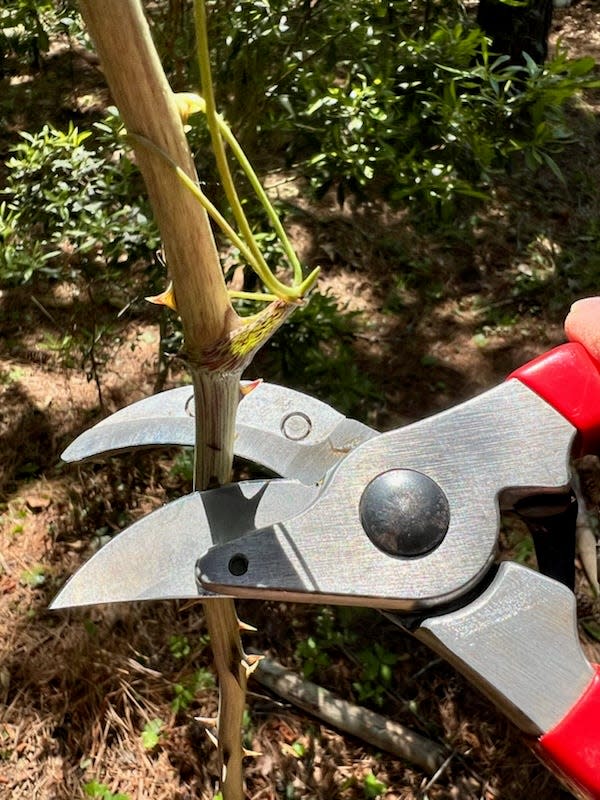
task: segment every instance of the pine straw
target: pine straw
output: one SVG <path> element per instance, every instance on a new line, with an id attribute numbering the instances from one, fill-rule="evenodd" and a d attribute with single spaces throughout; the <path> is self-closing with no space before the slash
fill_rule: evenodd
<path id="1" fill-rule="evenodd" d="M 58 587 L 94 551 L 87 534 L 108 518 L 116 523 L 126 503 L 129 515 L 138 516 L 168 495 L 168 483 L 153 457 L 129 469 L 129 491 L 124 499 L 121 488 L 122 464 L 87 467 L 74 478 L 31 483 L 0 519 L 0 798 L 55 800 L 83 798 L 83 785 L 94 779 L 134 800 L 187 800 L 213 797 L 216 769 L 213 749 L 197 717 L 215 717 L 217 696 L 212 688 L 200 690 L 187 708 L 177 714 L 171 709 L 175 685 L 210 665 L 210 651 L 201 638 L 204 633 L 201 605 L 172 602 L 107 606 L 68 613 L 50 613 L 45 609 Z M 249 703 L 251 724 L 245 745 L 263 754 L 246 762 L 247 797 L 268 800 L 289 796 L 319 800 L 352 800 L 364 797 L 364 776 L 372 773 L 388 787 L 387 800 L 447 799 L 524 800 L 533 793 L 544 800 L 560 800 L 559 785 L 528 751 L 513 728 L 463 680 L 424 647 L 374 613 L 356 621 L 357 650 L 377 640 L 398 657 L 393 686 L 385 699 L 383 712 L 446 746 L 449 759 L 435 780 L 393 757 L 378 753 L 361 742 L 345 737 L 270 696 L 254 683 Z M 247 602 L 240 607 L 241 618 L 258 626 L 259 633 L 248 638 L 248 644 L 294 666 L 296 645 L 315 631 L 316 608 Z M 348 699 L 358 699 L 353 685 L 359 677 L 354 651 L 339 649 L 330 651 L 331 663 L 315 676 L 319 683 Z M 156 718 L 165 721 L 159 743 L 152 751 L 145 750 L 140 737 L 145 725 Z M 187 636 L 193 650 L 184 659 L 176 659 L 168 646 L 171 635 Z M 22 577 L 37 564 L 43 564 L 47 581 L 37 589 L 27 585 Z M 27 502 L 37 509 L 19 517 Z"/>
<path id="2" fill-rule="evenodd" d="M 107 606 L 68 613 L 49 613 L 47 604 L 68 575 L 93 553 L 94 532 L 99 528 L 117 529 L 184 488 L 170 485 L 168 462 L 154 454 L 89 466 L 25 485 L 8 503 L 0 527 L 0 797 L 42 800 L 83 799 L 85 784 L 94 779 L 134 800 L 186 800 L 212 798 L 216 773 L 214 751 L 197 717 L 215 717 L 217 695 L 211 688 L 199 691 L 188 707 L 177 714 L 171 709 L 175 685 L 210 665 L 210 651 L 201 639 L 204 632 L 201 606 L 173 602 Z M 253 683 L 249 704 L 251 724 L 246 746 L 263 754 L 246 762 L 247 797 L 268 800 L 290 796 L 320 800 L 357 800 L 364 797 L 364 777 L 372 773 L 388 787 L 387 800 L 480 800 L 524 800 L 533 794 L 545 800 L 559 800 L 563 795 L 557 783 L 526 748 L 513 728 L 447 665 L 435 659 L 427 649 L 373 613 L 355 624 L 356 650 L 377 641 L 399 657 L 383 712 L 446 746 L 449 759 L 435 779 L 390 756 L 380 754 L 359 741 L 345 737 L 270 696 Z M 247 643 L 297 668 L 294 653 L 297 644 L 316 630 L 316 608 L 247 602 L 240 607 L 241 618 L 256 625 L 260 631 Z M 355 652 L 341 648 L 330 652 L 331 663 L 312 678 L 346 699 L 357 700 L 354 684 L 359 677 Z M 159 743 L 152 751 L 145 750 L 140 737 L 145 725 L 156 718 L 165 721 Z M 187 637 L 193 651 L 183 659 L 175 659 L 168 644 L 174 634 Z M 36 589 L 26 584 L 24 573 L 42 564 L 46 582 Z"/>

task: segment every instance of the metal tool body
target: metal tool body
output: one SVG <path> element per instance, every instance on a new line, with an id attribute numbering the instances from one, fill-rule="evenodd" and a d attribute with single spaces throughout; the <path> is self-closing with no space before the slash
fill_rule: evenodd
<path id="1" fill-rule="evenodd" d="M 195 563 L 195 596 L 216 592 L 259 598 L 366 605 L 398 611 L 397 621 L 444 656 L 477 685 L 533 740 L 543 759 L 583 797 L 600 799 L 600 674 L 585 658 L 578 644 L 572 593 L 558 582 L 516 564 L 495 565 L 500 508 L 533 493 L 564 491 L 569 481 L 568 461 L 573 447 L 587 452 L 600 444 L 600 368 L 580 345 L 566 345 L 519 369 L 507 382 L 462 405 L 404 428 L 378 435 L 363 426 L 331 448 L 331 431 L 311 450 L 298 451 L 302 437 L 294 439 L 281 419 L 293 419 L 296 431 L 312 434 L 313 421 L 301 394 L 294 393 L 292 406 L 263 420 L 273 435 L 268 455 L 253 444 L 239 449 L 278 473 L 301 480 L 322 480 L 317 489 L 272 479 L 243 490 L 244 484 L 186 497 L 136 524 L 93 558 L 67 585 L 53 606 L 131 598 L 190 596 Z M 186 580 L 153 582 L 150 575 L 130 594 L 97 590 L 99 573 L 112 560 L 127 561 L 147 540 Z M 231 533 L 223 544 L 208 549 L 214 525 Z M 228 516 L 232 491 L 244 497 L 241 507 Z M 97 587 L 83 596 L 68 589 L 77 582 Z M 172 544 L 161 546 L 157 532 L 167 523 Z M 352 430 L 351 422 L 338 419 L 332 430 Z M 121 583 L 135 584 L 125 569 L 119 576 Z M 286 443 L 279 458 L 277 442 Z"/>
<path id="2" fill-rule="evenodd" d="M 333 470 L 314 504 L 292 517 L 207 552 L 200 560 L 199 577 L 205 588 L 250 596 L 259 596 L 298 601 L 334 602 L 415 612 L 460 598 L 487 572 L 495 556 L 499 526 L 498 496 L 506 488 L 562 490 L 569 481 L 567 456 L 576 431 L 567 420 L 518 381 L 510 381 L 466 403 L 412 425 L 384 434 L 357 447 Z M 447 500 L 451 510 L 448 525 L 439 543 L 418 557 L 405 556 L 402 549 L 407 527 L 406 508 L 411 502 L 410 491 L 378 489 L 383 475 L 400 477 L 408 470 L 428 477 Z M 365 536 L 365 518 L 360 505 L 371 492 L 378 493 L 377 503 L 388 511 L 388 518 L 380 521 L 380 540 L 398 538 L 395 542 L 378 541 L 378 532 Z M 242 574 L 232 575 L 229 567 L 233 558 L 247 566 Z"/>

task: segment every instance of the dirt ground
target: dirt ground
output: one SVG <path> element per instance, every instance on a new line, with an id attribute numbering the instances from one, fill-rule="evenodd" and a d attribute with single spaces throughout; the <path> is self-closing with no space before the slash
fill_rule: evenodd
<path id="1" fill-rule="evenodd" d="M 101 382 L 103 409 L 94 382 L 47 345 L 48 337 L 92 313 L 78 285 L 0 290 L 0 798 L 59 800 L 84 797 L 84 785 L 94 780 L 135 800 L 212 798 L 216 779 L 214 753 L 198 718 L 215 715 L 216 701 L 200 603 L 170 602 L 109 606 L 52 614 L 46 607 L 65 580 L 110 536 L 135 519 L 189 489 L 175 468 L 176 451 L 130 455 L 93 465 L 67 466 L 59 462 L 60 451 L 81 431 L 106 414 L 154 391 L 158 367 L 158 319 L 153 309 L 123 317 Z M 377 390 L 363 418 L 384 430 L 449 406 L 496 383 L 518 365 L 563 340 L 562 321 L 572 300 L 600 288 L 600 92 L 589 92 L 572 110 L 579 142 L 560 157 L 566 185 L 546 174 L 508 177 L 481 215 L 473 239 L 418 237 L 404 217 L 373 206 L 343 209 L 326 199 L 317 209 L 294 195 L 299 211 L 291 230 L 305 263 L 323 266 L 322 291 L 328 289 L 350 308 L 363 312 L 354 344 L 356 360 Z M 436 777 L 328 727 L 252 683 L 246 743 L 263 754 L 247 761 L 247 797 L 256 800 L 287 799 L 354 800 L 376 796 L 367 776 L 374 775 L 386 800 L 526 800 L 557 800 L 570 796 L 534 757 L 516 730 L 452 668 L 376 613 L 363 612 L 351 619 L 349 640 L 330 646 L 313 679 L 347 699 L 359 700 L 357 653 L 378 642 L 393 659 L 393 678 L 383 695 L 383 712 L 445 747 L 449 759 Z M 15 99 L 2 142 L 4 152 L 12 131 L 31 126 L 23 92 L 33 81 L 38 96 L 37 119 L 56 113 L 81 119 L 85 95 L 101 78 L 91 65 L 75 60 L 76 82 L 66 88 L 54 80 L 50 61 L 39 75 L 4 77 L 1 89 Z M 323 622 L 320 609 L 273 603 L 243 602 L 239 615 L 259 629 L 246 643 L 298 669 L 297 649 Z M 600 5 L 588 0 L 556 14 L 553 35 L 574 55 L 600 56 Z M 406 285 L 397 280 L 404 264 L 427 264 L 422 281 Z M 589 658 L 600 662 L 600 644 L 580 625 L 581 642 Z M 578 569 L 579 615 L 590 615 L 590 590 Z M 144 747 L 142 732 L 156 718 L 163 722 L 157 744 Z M 254 363 L 253 372 L 270 381 L 268 352 Z M 502 548 L 515 554 L 523 542 L 504 531 Z M 195 691 L 177 709 L 172 702 L 193 682 Z M 114 320 L 115 310 L 108 303 L 93 312 Z M 166 388 L 183 380 L 183 373 L 172 370 Z M 585 284 L 578 271 L 583 262 L 591 279 Z"/>

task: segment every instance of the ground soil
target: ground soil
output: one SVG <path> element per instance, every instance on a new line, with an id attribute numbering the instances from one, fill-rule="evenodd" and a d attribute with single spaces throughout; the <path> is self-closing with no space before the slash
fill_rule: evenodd
<path id="1" fill-rule="evenodd" d="M 92 307 L 77 283 L 0 291 L 0 797 L 54 800 L 83 797 L 83 786 L 94 779 L 134 800 L 212 798 L 216 777 L 214 754 L 198 718 L 215 715 L 217 694 L 211 685 L 199 688 L 186 707 L 173 710 L 177 687 L 211 664 L 200 603 L 173 602 L 106 606 L 66 613 L 49 613 L 48 603 L 66 578 L 110 536 L 135 519 L 188 489 L 173 467 L 176 451 L 122 456 L 105 463 L 75 467 L 59 464 L 60 451 L 83 429 L 110 412 L 155 391 L 158 371 L 157 315 L 151 310 L 122 317 L 98 385 L 48 343 L 49 337 L 95 316 L 115 322 L 115 308 L 108 302 Z M 566 184 L 547 174 L 520 173 L 500 183 L 469 239 L 417 235 L 407 218 L 373 204 L 339 207 L 333 197 L 316 206 L 303 201 L 296 185 L 289 200 L 298 208 L 291 231 L 306 262 L 323 266 L 322 291 L 329 289 L 347 307 L 363 312 L 353 346 L 356 360 L 376 389 L 362 416 L 373 425 L 387 429 L 449 406 L 498 382 L 513 368 L 563 339 L 562 322 L 571 301 L 594 288 L 573 277 L 575 262 L 586 257 L 599 276 L 600 93 L 590 92 L 572 109 L 578 144 L 559 157 Z M 358 654 L 379 642 L 394 661 L 392 682 L 380 694 L 379 710 L 444 746 L 449 757 L 439 775 L 429 775 L 407 762 L 337 732 L 254 685 L 249 699 L 248 744 L 263 755 L 247 761 L 247 798 L 314 798 L 347 800 L 369 797 L 364 778 L 372 773 L 383 785 L 386 799 L 464 798 L 557 800 L 570 796 L 525 747 L 520 735 L 470 684 L 422 645 L 375 613 L 363 612 L 348 622 L 351 633 L 343 642 L 320 644 L 327 657 L 312 678 L 349 700 L 360 697 Z M 67 83 L 49 56 L 42 71 L 3 77 L 2 87 L 13 104 L 2 138 L 4 152 L 15 131 L 49 118 L 82 120 L 107 99 L 95 66 L 71 54 Z M 320 609 L 273 603 L 244 602 L 239 614 L 259 629 L 246 643 L 298 669 L 297 649 L 317 628 Z M 556 14 L 553 33 L 573 55 L 600 56 L 600 7 L 588 0 Z M 508 528 L 502 534 L 503 552 L 530 559 L 521 535 Z M 157 745 L 146 750 L 140 734 L 154 718 L 164 721 Z M 590 618 L 590 589 L 578 568 L 579 616 Z M 600 643 L 580 625 L 581 644 L 591 659 L 600 660 Z M 422 281 L 399 282 L 405 265 L 423 264 Z M 178 655 L 171 645 L 173 636 L 187 637 L 191 649 Z M 252 368 L 269 380 L 269 360 L 266 356 Z M 165 386 L 177 385 L 185 375 L 174 367 Z"/>

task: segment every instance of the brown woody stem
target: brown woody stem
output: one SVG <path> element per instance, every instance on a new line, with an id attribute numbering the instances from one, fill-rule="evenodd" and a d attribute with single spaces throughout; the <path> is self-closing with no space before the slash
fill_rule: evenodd
<path id="1" fill-rule="evenodd" d="M 228 341 L 230 334 L 242 324 L 230 303 L 207 215 L 173 168 L 173 162 L 195 183 L 197 176 L 177 106 L 156 52 L 140 0 L 80 0 L 82 13 L 97 50 L 112 95 L 128 131 L 153 144 L 167 158 L 161 158 L 149 147 L 135 146 L 137 161 L 144 178 L 161 236 L 179 313 L 183 324 L 186 351 L 196 394 L 197 438 L 196 489 L 230 480 L 234 428 L 241 368 L 224 370 L 222 363 L 204 364 L 203 357 L 218 342 Z M 220 683 L 219 724 L 219 751 L 222 767 L 222 789 L 224 800 L 239 800 L 243 797 L 241 728 L 245 699 L 246 674 L 237 618 L 233 602 L 228 599 L 216 599 L 206 604 L 206 615 Z"/>

